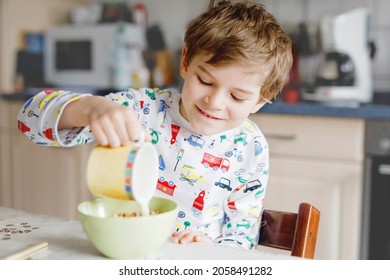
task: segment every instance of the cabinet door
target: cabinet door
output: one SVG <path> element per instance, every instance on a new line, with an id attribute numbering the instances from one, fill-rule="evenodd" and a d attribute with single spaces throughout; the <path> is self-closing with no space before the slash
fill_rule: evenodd
<path id="1" fill-rule="evenodd" d="M 11 151 L 12 161 L 13 207 L 27 211 L 69 218 L 77 218 L 76 207 L 82 201 L 90 198 L 86 183 L 86 169 L 87 161 L 91 145 L 86 145 L 73 148 L 43 147 L 34 144 L 28 140 L 25 135 L 12 135 L 12 146 Z"/>
<path id="2" fill-rule="evenodd" d="M 7 207 L 12 207 L 12 194 L 11 181 L 10 154 L 9 149 L 10 145 L 9 134 L 4 131 L 0 127 L 0 206 Z"/>
<path id="3" fill-rule="evenodd" d="M 296 212 L 300 202 L 310 202 L 321 211 L 321 215 L 315 257 L 317 259 L 359 259 L 359 250 L 361 210 L 361 180 L 362 168 L 359 164 L 347 163 L 323 159 L 319 160 L 304 160 L 294 157 L 273 156 L 270 161 L 270 178 L 265 201 L 265 208 Z"/>
<path id="4" fill-rule="evenodd" d="M 7 207 L 12 207 L 12 187 L 11 183 L 10 150 L 10 141 L 9 118 L 9 109 L 6 102 L 0 97 L 0 206 Z"/>

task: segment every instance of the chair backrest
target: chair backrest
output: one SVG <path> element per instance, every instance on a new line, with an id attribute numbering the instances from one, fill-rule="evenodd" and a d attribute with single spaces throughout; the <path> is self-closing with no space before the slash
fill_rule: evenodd
<path id="1" fill-rule="evenodd" d="M 298 213 L 283 212 L 279 211 L 265 209 L 263 212 L 260 230 L 260 235 L 258 244 L 265 246 L 291 251 L 291 255 L 294 256 L 313 259 L 315 251 L 318 229 L 320 216 L 320 212 L 315 207 L 308 203 L 300 203 Z"/>

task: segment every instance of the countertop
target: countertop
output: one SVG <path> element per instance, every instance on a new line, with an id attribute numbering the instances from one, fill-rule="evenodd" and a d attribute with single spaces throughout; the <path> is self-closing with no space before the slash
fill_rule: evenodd
<path id="1" fill-rule="evenodd" d="M 50 216 L 30 213 L 10 208 L 0 207 L 0 259 L 8 255 L 32 245 L 44 242 L 48 243 L 48 249 L 34 256 L 34 259 L 51 260 L 92 260 L 107 259 L 96 250 L 89 241 L 82 227 L 81 223 L 77 220 L 68 220 L 61 218 Z M 262 250 L 246 250 L 205 243 L 192 243 L 184 245 L 179 245 L 168 240 L 161 246 L 160 250 L 146 259 L 174 260 L 197 260 L 204 259 L 227 260 L 302 260 L 302 258 L 295 257 L 285 254 L 264 251 Z"/>
<path id="2" fill-rule="evenodd" d="M 372 104 L 362 105 L 358 107 L 344 107 L 332 106 L 319 103 L 301 102 L 294 104 L 290 104 L 282 102 L 276 102 L 272 104 L 267 104 L 259 110 L 259 113 L 279 114 L 288 115 L 318 116 L 328 117 L 355 118 L 370 120 L 381 120 L 390 121 L 390 105 Z"/>
<path id="3" fill-rule="evenodd" d="M 279 100 L 278 100 L 272 104 L 267 104 L 262 108 L 257 112 L 259 113 L 291 115 L 314 116 L 350 118 L 357 118 L 369 120 L 379 120 L 390 121 L 390 93 L 383 94 L 383 93 L 374 94 L 374 103 L 360 105 L 355 107 L 347 106 L 333 106 L 321 103 L 311 102 L 300 102 L 293 104 L 285 103 Z M 28 100 L 33 94 L 39 92 L 36 90 L 31 92 L 31 90 L 25 93 L 2 94 L 2 98 L 11 102 L 16 101 L 23 102 Z"/>

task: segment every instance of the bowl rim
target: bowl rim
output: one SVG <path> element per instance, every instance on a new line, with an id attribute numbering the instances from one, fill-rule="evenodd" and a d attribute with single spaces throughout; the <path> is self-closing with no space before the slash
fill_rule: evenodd
<path id="1" fill-rule="evenodd" d="M 91 214 L 88 214 L 81 210 L 81 207 L 86 204 L 93 203 L 99 201 L 109 200 L 120 201 L 128 201 L 139 204 L 140 205 L 137 201 L 133 200 L 125 200 L 116 198 L 106 197 L 99 197 L 84 201 L 80 202 L 77 206 L 77 213 L 86 217 L 96 218 L 101 219 L 116 219 L 120 218 L 127 219 L 125 218 L 140 219 L 147 219 L 151 217 L 164 216 L 170 214 L 172 213 L 170 212 L 178 212 L 178 203 L 175 201 L 167 198 L 159 197 L 154 196 L 152 199 L 159 199 L 167 201 L 171 203 L 173 203 L 173 208 L 167 211 L 160 213 L 156 215 L 143 216 L 127 217 L 104 216 L 99 216 Z"/>

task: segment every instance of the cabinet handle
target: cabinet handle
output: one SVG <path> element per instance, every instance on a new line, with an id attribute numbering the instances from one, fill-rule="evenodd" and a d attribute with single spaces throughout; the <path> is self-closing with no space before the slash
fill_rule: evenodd
<path id="1" fill-rule="evenodd" d="M 378 170 L 379 174 L 384 175 L 390 175 L 390 165 L 386 164 L 380 164 Z"/>
<path id="2" fill-rule="evenodd" d="M 296 136 L 292 134 L 289 135 L 285 134 L 277 134 L 269 133 L 271 134 L 264 133 L 267 139 L 285 140 L 289 140 L 287 141 L 293 140 L 297 137 Z"/>

